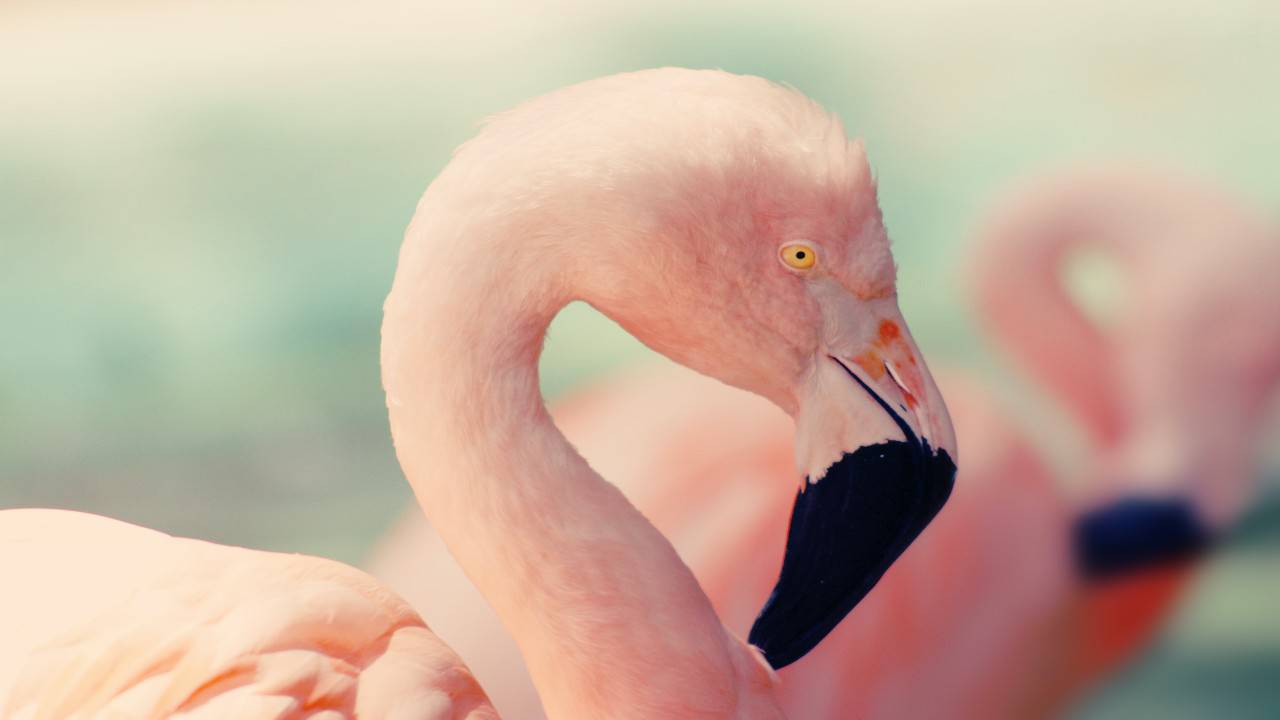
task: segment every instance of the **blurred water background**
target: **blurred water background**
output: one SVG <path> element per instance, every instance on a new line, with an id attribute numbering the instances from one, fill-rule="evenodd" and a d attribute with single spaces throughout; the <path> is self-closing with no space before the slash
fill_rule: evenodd
<path id="1" fill-rule="evenodd" d="M 357 563 L 410 497 L 388 442 L 378 371 L 378 327 L 401 233 L 424 186 L 485 116 L 541 92 L 598 75 L 661 65 L 722 68 L 791 83 L 841 115 L 850 131 L 866 138 L 900 267 L 904 311 L 932 364 L 964 365 L 983 373 L 1034 416 L 1053 419 L 986 347 L 970 318 L 956 278 L 971 234 L 993 194 L 1030 173 L 1115 156 L 1150 161 L 1218 181 L 1256 205 L 1275 210 L 1280 199 L 1280 6 L 1272 2 L 1073 3 L 935 0 L 894 9 L 867 4 L 762 6 L 717 2 L 498 4 L 230 0 L 205 4 L 132 0 L 46 3 L 8 1 L 0 11 L 0 504 L 88 509 L 175 533 L 258 547 L 310 552 Z M 1264 498 L 1151 653 L 1079 711 L 1079 718 L 1280 717 L 1280 507 L 1274 448 Z M 571 307 L 556 323 L 542 364 L 548 394 L 649 352 L 585 307 Z M 1090 303 L 1116 295 L 1103 270 L 1084 267 L 1073 280 Z"/>

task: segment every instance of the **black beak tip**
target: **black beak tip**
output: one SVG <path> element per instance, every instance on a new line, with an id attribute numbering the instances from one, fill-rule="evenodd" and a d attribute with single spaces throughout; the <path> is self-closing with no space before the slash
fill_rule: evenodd
<path id="1" fill-rule="evenodd" d="M 889 441 L 847 453 L 816 483 L 808 484 L 795 500 L 780 578 L 749 633 L 748 641 L 760 649 L 772 667 L 779 669 L 805 656 L 866 596 L 892 564 L 942 508 L 953 488 L 956 466 L 946 450 L 932 451 L 924 442 Z"/>
<path id="2" fill-rule="evenodd" d="M 1126 497 L 1083 515 L 1076 520 L 1074 530 L 1074 548 L 1077 565 L 1082 575 L 1089 580 L 1099 580 L 1191 558 L 1204 551 L 1211 544 L 1212 536 L 1188 500 L 1179 498 Z"/>

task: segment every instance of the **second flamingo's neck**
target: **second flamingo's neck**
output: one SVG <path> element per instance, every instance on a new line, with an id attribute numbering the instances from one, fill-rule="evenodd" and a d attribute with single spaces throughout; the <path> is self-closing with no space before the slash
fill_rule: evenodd
<path id="1" fill-rule="evenodd" d="M 474 273 L 447 272 L 441 267 L 441 237 L 465 231 L 439 223 L 429 227 L 417 222 L 407 236 L 383 325 L 383 377 L 397 453 L 423 510 L 454 555 L 518 641 L 549 717 L 740 717 L 745 675 L 761 679 L 742 648 L 728 637 L 693 576 L 666 539 L 614 487 L 601 479 L 569 444 L 550 419 L 538 389 L 537 358 L 548 323 L 566 300 L 551 273 L 516 257 L 487 255 L 485 270 Z"/>
<path id="2" fill-rule="evenodd" d="M 975 302 L 994 337 L 1022 368 L 1045 386 L 1080 421 L 1096 447 L 1108 447 L 1118 442 L 1127 422 L 1116 396 L 1112 348 L 1104 333 L 1089 320 L 1067 293 L 1062 278 L 1064 262 L 1071 251 L 1086 241 L 1096 241 L 1102 231 L 1100 213 L 1067 212 L 1051 201 L 1042 201 L 1000 217 L 987 230 L 972 269 L 972 283 L 977 296 Z"/>

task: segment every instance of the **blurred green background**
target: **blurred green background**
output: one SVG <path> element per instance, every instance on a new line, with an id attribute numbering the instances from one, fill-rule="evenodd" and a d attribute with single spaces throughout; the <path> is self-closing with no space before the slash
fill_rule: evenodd
<path id="1" fill-rule="evenodd" d="M 1113 156 L 1150 161 L 1217 180 L 1255 204 L 1275 209 L 1280 190 L 1280 5 L 1270 2 L 1011 3 L 934 0 L 897 9 L 864 5 L 763 7 L 744 3 L 557 3 L 534 10 L 523 4 L 352 3 L 284 1 L 193 4 L 137 0 L 0 3 L 0 504 L 83 508 L 170 531 L 231 543 L 318 553 L 357 563 L 409 498 L 387 438 L 377 365 L 377 329 L 401 234 L 421 191 L 483 117 L 535 94 L 597 75 L 661 65 L 716 67 L 792 83 L 836 112 L 867 142 L 901 270 L 905 312 L 931 363 L 964 365 L 985 373 L 1017 400 L 1025 391 L 986 350 L 966 311 L 956 278 L 968 240 L 993 194 L 1030 173 Z M 1261 503 L 1146 660 L 1080 709 L 1080 718 L 1280 717 L 1280 562 L 1280 507 L 1271 481 Z M 556 322 L 542 366 L 548 393 L 649 352 L 587 309 L 573 306 Z M 1107 292 L 1087 271 L 1079 280 L 1086 296 Z"/>

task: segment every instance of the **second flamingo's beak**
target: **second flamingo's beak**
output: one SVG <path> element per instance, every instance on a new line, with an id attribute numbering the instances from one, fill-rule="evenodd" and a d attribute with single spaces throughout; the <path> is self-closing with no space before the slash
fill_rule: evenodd
<path id="1" fill-rule="evenodd" d="M 1106 505 L 1084 513 L 1075 520 L 1073 533 L 1074 547 L 1078 570 L 1085 579 L 1092 581 L 1104 581 L 1190 560 L 1207 550 L 1214 537 L 1190 500 L 1183 498 L 1134 495 L 1114 500 Z"/>
<path id="2" fill-rule="evenodd" d="M 806 655 L 858 604 L 944 505 L 952 490 L 956 469 L 955 435 L 940 394 L 894 306 L 871 333 L 861 333 L 855 343 L 832 342 L 816 363 L 797 416 L 797 458 L 805 479 L 794 503 L 780 578 L 749 633 L 749 642 L 759 648 L 773 668 L 782 668 Z"/>

